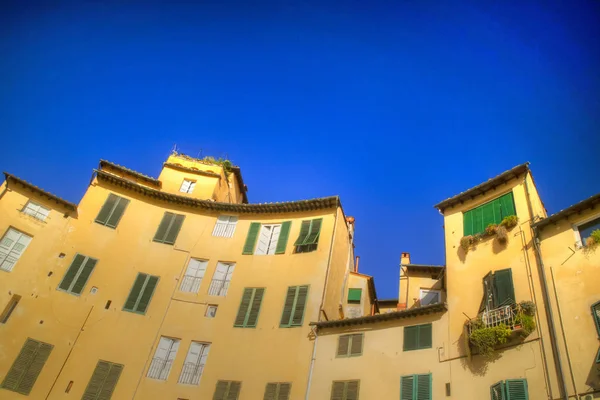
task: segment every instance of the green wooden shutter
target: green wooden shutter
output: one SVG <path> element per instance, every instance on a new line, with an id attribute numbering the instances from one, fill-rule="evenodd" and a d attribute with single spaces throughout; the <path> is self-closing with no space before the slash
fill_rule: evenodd
<path id="1" fill-rule="evenodd" d="M 506 391 L 506 396 L 507 400 L 528 400 L 528 392 L 527 383 L 526 379 L 513 379 L 505 381 Z"/>
<path id="2" fill-rule="evenodd" d="M 2 387 L 9 390 L 26 395 L 30 393 L 53 348 L 52 345 L 34 340 L 28 338 L 25 343 L 2 383 Z"/>
<path id="3" fill-rule="evenodd" d="M 103 384 L 110 370 L 110 363 L 100 360 L 99 360 L 95 368 L 88 384 L 83 395 L 82 400 L 96 400 L 102 390 Z"/>
<path id="4" fill-rule="evenodd" d="M 59 285 L 59 288 L 63 290 L 68 291 L 72 284 L 74 279 L 83 263 L 86 258 L 84 255 L 76 254 L 74 258 L 63 279 Z"/>
<path id="5" fill-rule="evenodd" d="M 496 304 L 495 306 L 497 307 L 516 303 L 511 269 L 505 269 L 503 270 L 499 270 L 494 272 L 494 295 Z"/>
<path id="6" fill-rule="evenodd" d="M 172 223 L 172 222 L 175 217 L 175 215 L 171 213 L 167 212 L 165 212 L 162 219 L 156 232 L 153 240 L 161 243 L 163 242 L 168 231 L 169 227 Z"/>
<path id="7" fill-rule="evenodd" d="M 238 308 L 238 313 L 234 322 L 234 327 L 243 327 L 247 317 L 248 311 L 252 297 L 254 293 L 254 288 L 245 288 L 243 294 L 239 309 Z"/>
<path id="8" fill-rule="evenodd" d="M 464 236 L 468 236 L 473 234 L 473 210 L 470 210 L 463 213 L 463 228 Z"/>
<path id="9" fill-rule="evenodd" d="M 290 229 L 291 227 L 291 221 L 284 221 L 281 226 L 280 233 L 276 247 L 275 255 L 276 254 L 284 254 L 285 252 L 289 236 Z"/>
<path id="10" fill-rule="evenodd" d="M 91 274 L 95 267 L 97 260 L 91 258 L 87 258 L 80 270 L 79 275 L 76 279 L 74 284 L 71 290 L 71 292 L 76 294 L 80 294 L 85 286 Z"/>
<path id="11" fill-rule="evenodd" d="M 142 273 L 138 273 L 138 274 L 126 301 L 124 307 L 125 310 L 134 311 L 135 305 L 137 302 L 138 298 L 148 276 L 147 274 Z"/>
<path id="12" fill-rule="evenodd" d="M 410 326 L 408 327 L 404 327 L 403 351 L 407 351 L 416 350 L 418 347 L 418 342 L 419 326 Z"/>
<path id="13" fill-rule="evenodd" d="M 350 288 L 348 291 L 348 302 L 354 302 L 361 303 L 362 289 L 358 288 Z"/>
<path id="14" fill-rule="evenodd" d="M 362 354 L 363 342 L 364 335 L 362 334 L 355 334 L 351 336 L 350 355 L 360 355 Z"/>
<path id="15" fill-rule="evenodd" d="M 213 400 L 226 400 L 226 397 L 229 386 L 230 381 L 223 381 L 219 380 L 216 385 L 215 392 L 213 396 Z"/>
<path id="16" fill-rule="evenodd" d="M 250 225 L 247 237 L 244 245 L 242 254 L 247 255 L 252 255 L 254 252 L 254 250 L 258 236 L 261 225 L 262 224 L 254 222 L 250 224 Z"/>
<path id="17" fill-rule="evenodd" d="M 306 239 L 304 244 L 317 244 L 319 238 L 322 222 L 322 218 L 318 219 L 315 219 L 311 221 L 311 227 L 310 232 Z"/>
<path id="18" fill-rule="evenodd" d="M 236 400 L 238 399 L 241 387 L 241 382 L 233 381 L 229 383 L 229 389 L 227 395 L 226 400 Z"/>
<path id="19" fill-rule="evenodd" d="M 334 381 L 332 384 L 331 396 L 331 400 L 345 400 L 344 398 L 344 394 L 346 386 L 345 383 L 347 382 L 339 381 Z"/>
<path id="20" fill-rule="evenodd" d="M 599 339 L 600 337 L 600 301 L 592 305 L 591 309 L 598 335 Z"/>
<path id="21" fill-rule="evenodd" d="M 415 388 L 414 381 L 414 376 L 410 375 L 411 376 L 405 376 L 401 377 L 400 388 L 400 400 L 414 400 L 413 396 Z"/>
<path id="22" fill-rule="evenodd" d="M 340 335 L 338 339 L 338 344 L 337 351 L 336 355 L 339 357 L 344 357 L 348 355 L 349 346 L 350 340 L 350 336 L 352 335 Z"/>
<path id="23" fill-rule="evenodd" d="M 263 288 L 255 288 L 252 300 L 251 305 L 246 322 L 245 327 L 256 327 L 257 322 L 265 289 Z"/>
<path id="24" fill-rule="evenodd" d="M 479 207 L 473 210 L 473 234 L 476 234 L 484 232 L 486 226 L 484 224 L 483 208 Z"/>
<path id="25" fill-rule="evenodd" d="M 512 192 L 509 193 L 499 198 L 501 219 L 502 219 L 508 216 L 516 215 L 516 211 L 514 201 L 514 197 Z"/>
<path id="26" fill-rule="evenodd" d="M 293 313 L 292 318 L 291 325 L 296 326 L 300 326 L 302 325 L 307 298 L 308 292 L 308 286 L 299 286 L 298 289 Z"/>
<path id="27" fill-rule="evenodd" d="M 116 204 L 118 203 L 119 197 L 113 194 L 109 194 L 109 195 L 104 204 L 100 210 L 95 221 L 100 224 L 105 225 L 114 209 Z"/>
<path id="28" fill-rule="evenodd" d="M 294 246 L 299 246 L 303 244 L 304 244 L 311 229 L 311 221 L 309 220 L 304 220 L 306 221 L 302 221 L 300 232 L 298 237 L 294 244 Z"/>
<path id="29" fill-rule="evenodd" d="M 280 326 L 288 326 L 290 325 L 293 308 L 297 290 L 299 288 L 295 287 L 289 287 L 287 292 L 283 310 L 281 319 Z"/>
<path id="30" fill-rule="evenodd" d="M 291 391 L 291 383 L 279 383 L 279 389 L 278 396 L 276 400 L 289 400 Z"/>
<path id="31" fill-rule="evenodd" d="M 431 400 L 432 396 L 431 378 L 431 374 L 421 374 L 415 376 L 416 382 L 416 400 Z"/>
<path id="32" fill-rule="evenodd" d="M 504 383 L 501 381 L 491 386 L 490 391 L 491 400 L 506 400 Z"/>
<path id="33" fill-rule="evenodd" d="M 495 216 L 495 202 L 493 201 L 488 203 L 481 206 L 481 209 L 483 221 L 483 229 L 485 229 L 488 225 L 492 224 L 496 224 L 500 221 L 497 222 Z"/>
<path id="34" fill-rule="evenodd" d="M 168 230 L 165 236 L 164 243 L 167 244 L 174 244 L 179 233 L 183 222 L 186 216 L 177 214 L 172 220 L 172 224 L 170 225 Z"/>
<path id="35" fill-rule="evenodd" d="M 346 387 L 345 400 L 358 400 L 359 388 L 359 380 L 355 380 L 353 381 L 346 382 Z"/>
<path id="36" fill-rule="evenodd" d="M 431 348 L 432 346 L 432 324 L 418 325 L 418 349 Z"/>
<path id="37" fill-rule="evenodd" d="M 276 383 L 267 383 L 265 391 L 263 398 L 263 400 L 278 400 L 277 398 L 277 394 L 278 384 Z"/>
<path id="38" fill-rule="evenodd" d="M 146 284 L 141 295 L 139 300 L 138 305 L 135 311 L 142 313 L 145 313 L 158 282 L 158 277 L 154 276 L 149 276 L 146 281 Z"/>
<path id="39" fill-rule="evenodd" d="M 115 364 L 111 363 L 110 370 L 107 375 L 103 385 L 99 396 L 96 400 L 110 400 L 114 391 L 123 369 L 123 365 Z"/>
<path id="40" fill-rule="evenodd" d="M 116 228 L 125 210 L 129 203 L 129 200 L 121 197 L 119 197 L 117 202 L 111 214 L 108 218 L 105 225 L 112 228 Z"/>
<path id="41" fill-rule="evenodd" d="M 597 353 L 595 362 L 596 364 L 600 364 L 600 348 L 599 348 Z"/>

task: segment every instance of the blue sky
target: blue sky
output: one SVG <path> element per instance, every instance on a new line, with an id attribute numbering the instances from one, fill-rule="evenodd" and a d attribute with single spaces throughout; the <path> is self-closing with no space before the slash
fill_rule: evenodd
<path id="1" fill-rule="evenodd" d="M 285 201 L 340 194 L 346 214 L 356 216 L 357 254 L 361 256 L 361 272 L 374 275 L 380 298 L 397 296 L 399 253 L 409 250 L 415 263 L 444 264 L 443 221 L 433 204 L 528 160 L 548 211 L 555 212 L 600 191 L 598 157 L 600 138 L 600 3 L 596 1 L 560 2 L 471 2 L 467 1 L 377 1 L 284 1 L 194 5 L 163 1 L 127 2 L 2 2 L 0 11 L 0 133 L 2 140 L 0 167 L 74 202 L 81 198 L 100 157 L 156 177 L 174 144 L 190 155 L 226 156 L 242 167 L 251 202 Z"/>

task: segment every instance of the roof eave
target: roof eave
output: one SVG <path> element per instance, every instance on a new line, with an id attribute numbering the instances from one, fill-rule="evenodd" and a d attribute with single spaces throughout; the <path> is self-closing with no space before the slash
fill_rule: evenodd
<path id="1" fill-rule="evenodd" d="M 569 217 L 574 214 L 582 212 L 588 209 L 594 209 L 598 205 L 600 205 L 600 193 L 599 193 L 584 200 L 558 212 L 547 217 L 533 224 L 532 223 L 532 227 L 538 229 L 542 229 L 551 224 L 556 223 L 561 220 Z"/>
<path id="2" fill-rule="evenodd" d="M 6 182 L 8 183 L 11 180 L 51 200 L 61 205 L 70 211 L 77 212 L 77 205 L 73 203 L 67 201 L 28 182 L 9 173 L 4 172 Z"/>

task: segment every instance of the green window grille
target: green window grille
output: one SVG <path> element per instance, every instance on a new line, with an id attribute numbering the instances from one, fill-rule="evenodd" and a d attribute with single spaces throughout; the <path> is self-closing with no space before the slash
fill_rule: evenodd
<path id="1" fill-rule="evenodd" d="M 360 288 L 350 288 L 348 291 L 348 303 L 356 304 L 360 304 L 361 303 L 362 289 Z"/>
<path id="2" fill-rule="evenodd" d="M 112 228 L 116 228 L 124 212 L 130 201 L 124 198 L 110 193 L 107 199 L 96 217 L 95 222 L 108 227 Z"/>
<path id="3" fill-rule="evenodd" d="M 166 244 L 173 245 L 175 242 L 180 230 L 185 217 L 184 215 L 174 214 L 166 211 L 161 222 L 154 237 L 153 241 Z"/>
<path id="4" fill-rule="evenodd" d="M 4 379 L 1 385 L 2 388 L 25 395 L 29 395 L 51 352 L 54 346 L 52 345 L 28 338 Z"/>
<path id="5" fill-rule="evenodd" d="M 336 353 L 337 357 L 345 357 L 358 356 L 362 355 L 363 346 L 364 334 L 355 334 L 341 335 L 338 339 L 338 345 Z"/>
<path id="6" fill-rule="evenodd" d="M 490 224 L 499 224 L 506 216 L 516 215 L 513 193 L 511 192 L 475 208 L 474 208 L 463 213 L 464 232 L 464 236 L 472 235 L 484 232 L 486 227 Z"/>
<path id="7" fill-rule="evenodd" d="M 141 314 L 145 314 L 157 285 L 159 277 L 139 272 L 123 308 L 123 310 Z"/>
<path id="8" fill-rule="evenodd" d="M 332 385 L 331 394 L 331 400 L 358 400 L 359 396 L 359 392 L 360 380 L 349 380 L 347 381 L 333 381 Z"/>
<path id="9" fill-rule="evenodd" d="M 101 360 L 99 360 L 95 368 L 81 400 L 109 400 L 111 399 L 120 376 L 124 367 L 123 365 Z"/>
<path id="10" fill-rule="evenodd" d="M 240 306 L 234 323 L 234 327 L 256 327 L 257 322 L 265 289 L 263 288 L 245 288 L 243 294 Z"/>
<path id="11" fill-rule="evenodd" d="M 306 303 L 307 301 L 309 286 L 297 286 L 289 287 L 286 296 L 284 306 L 280 323 L 280 327 L 291 327 L 302 326 Z"/>
<path id="12" fill-rule="evenodd" d="M 431 348 L 432 346 L 432 324 L 424 324 L 422 325 L 410 326 L 404 328 L 404 333 L 403 350 L 408 351 Z"/>
<path id="13" fill-rule="evenodd" d="M 267 383 L 263 400 L 289 400 L 290 398 L 291 387 L 291 383 Z"/>
<path id="14" fill-rule="evenodd" d="M 97 263 L 97 260 L 81 254 L 76 254 L 58 287 L 59 289 L 75 295 L 80 295 L 88 281 Z"/>
<path id="15" fill-rule="evenodd" d="M 418 374 L 414 375 L 402 376 L 400 384 L 400 400 L 432 400 L 432 378 L 431 374 Z"/>

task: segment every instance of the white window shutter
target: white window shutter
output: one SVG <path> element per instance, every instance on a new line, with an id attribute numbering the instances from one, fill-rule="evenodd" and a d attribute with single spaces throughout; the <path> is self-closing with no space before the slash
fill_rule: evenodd
<path id="1" fill-rule="evenodd" d="M 255 253 L 257 255 L 263 255 L 267 254 L 268 249 L 272 231 L 272 226 L 266 225 L 262 225 L 260 233 L 258 238 L 258 242 Z"/>
<path id="2" fill-rule="evenodd" d="M 29 244 L 32 239 L 31 237 L 15 230 L 11 228 L 9 228 L 0 242 L 0 269 L 10 272 Z"/>
<path id="3" fill-rule="evenodd" d="M 227 265 L 227 271 L 225 279 L 228 283 L 229 282 L 231 281 L 235 266 L 236 265 L 231 264 L 229 265 Z"/>
<path id="4" fill-rule="evenodd" d="M 272 232 L 267 252 L 270 255 L 275 254 L 277 244 L 280 234 L 281 229 L 281 225 L 276 225 L 272 227 Z"/>

